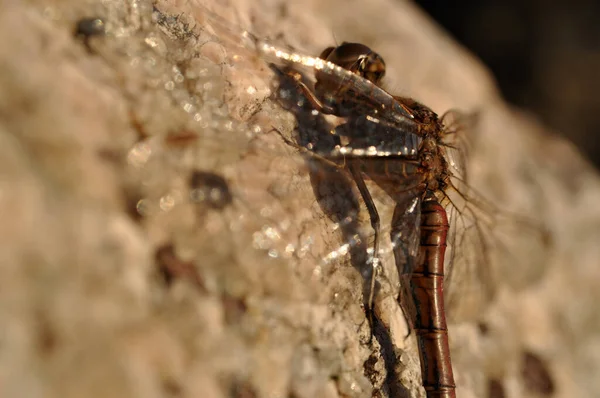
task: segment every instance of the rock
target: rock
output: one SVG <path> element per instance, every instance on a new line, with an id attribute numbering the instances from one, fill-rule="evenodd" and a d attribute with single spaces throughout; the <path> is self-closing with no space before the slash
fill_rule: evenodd
<path id="1" fill-rule="evenodd" d="M 0 396 L 156 396 L 257 397 L 293 395 L 303 397 L 424 396 L 413 335 L 405 340 L 402 331 L 377 330 L 373 345 L 363 309 L 363 270 L 339 258 L 351 227 L 334 222 L 327 209 L 343 207 L 347 215 L 361 206 L 353 187 L 342 177 L 320 184 L 300 152 L 281 139 L 293 135 L 295 119 L 270 99 L 272 72 L 252 51 L 238 43 L 239 32 L 223 30 L 196 1 L 164 1 L 152 3 L 107 1 L 98 4 L 70 2 L 49 6 L 42 2 L 10 2 L 0 5 L 0 28 L 5 45 L 0 48 L 0 139 L 2 232 L 0 310 L 3 327 Z M 486 225 L 495 294 L 475 315 L 449 311 L 451 344 L 459 396 L 486 396 L 489 388 L 513 396 L 593 396 L 600 388 L 595 381 L 597 357 L 596 268 L 599 213 L 594 205 L 600 192 L 597 175 L 568 144 L 547 132 L 531 118 L 503 104 L 488 73 L 410 3 L 379 0 L 354 6 L 345 2 L 239 2 L 226 7 L 206 2 L 236 28 L 242 27 L 315 55 L 338 40 L 363 42 L 378 50 L 387 61 L 388 91 L 418 99 L 438 112 L 456 108 L 478 115 L 470 136 L 469 184 L 502 211 L 492 213 L 494 222 L 509 212 L 531 218 L 503 244 L 495 243 L 502 226 Z M 74 35 L 81 18 L 103 18 L 105 35 Z M 460 261 L 456 261 L 452 282 L 457 296 L 487 288 L 460 283 Z M 215 176 L 211 190 L 189 186 L 197 172 Z M 549 230 L 550 242 L 535 241 L 537 225 Z M 400 309 L 389 304 L 380 304 L 398 324 Z M 387 266 L 384 273 L 394 286 L 394 268 Z M 229 200 L 214 208 L 224 194 Z M 347 249 L 365 248 L 356 242 Z"/>

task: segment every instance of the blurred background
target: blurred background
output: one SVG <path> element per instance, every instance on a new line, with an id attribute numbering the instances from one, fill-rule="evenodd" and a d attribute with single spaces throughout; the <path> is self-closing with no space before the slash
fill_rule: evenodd
<path id="1" fill-rule="evenodd" d="M 506 100 L 524 110 L 533 112 L 547 125 L 572 141 L 596 167 L 600 168 L 600 0 L 577 0 L 569 2 L 551 2 L 539 0 L 470 0 L 455 2 L 436 0 L 414 0 L 460 42 L 472 51 L 491 69 Z"/>

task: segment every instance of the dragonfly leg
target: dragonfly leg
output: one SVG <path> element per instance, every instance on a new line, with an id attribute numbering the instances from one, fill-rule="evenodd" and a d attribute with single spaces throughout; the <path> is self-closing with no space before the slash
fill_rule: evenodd
<path id="1" fill-rule="evenodd" d="M 373 305 L 375 289 L 375 280 L 380 265 L 379 254 L 379 244 L 380 220 L 378 212 L 360 171 L 357 165 L 352 162 L 348 162 L 348 168 L 357 186 L 369 213 L 371 224 L 374 231 L 374 243 L 372 261 L 372 271 L 370 285 L 368 302 L 367 305 L 369 313 L 369 320 L 372 328 L 373 324 L 372 313 L 373 315 Z"/>
<path id="2" fill-rule="evenodd" d="M 292 79 L 297 87 L 311 104 L 315 110 L 324 114 L 334 115 L 338 114 L 337 113 L 336 109 L 322 102 L 316 95 L 302 80 L 302 74 L 293 70 L 289 70 L 284 72 L 274 65 L 271 65 L 271 69 L 275 71 L 279 76 L 284 75 Z"/>

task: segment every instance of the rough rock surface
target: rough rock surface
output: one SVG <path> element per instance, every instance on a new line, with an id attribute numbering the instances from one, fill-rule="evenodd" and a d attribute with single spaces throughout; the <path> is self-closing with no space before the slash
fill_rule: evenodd
<path id="1" fill-rule="evenodd" d="M 25 1 L 0 3 L 0 207 L 1 211 L 0 292 L 0 397 L 163 397 L 308 397 L 423 396 L 414 341 L 401 333 L 376 330 L 372 344 L 363 305 L 361 273 L 342 259 L 323 260 L 323 256 L 344 243 L 339 228 L 323 210 L 329 188 L 312 182 L 300 152 L 284 143 L 273 127 L 289 137 L 295 120 L 269 98 L 271 73 L 264 62 L 234 44 L 195 1 Z M 204 3 L 232 23 L 314 55 L 337 40 L 365 42 L 387 59 L 389 91 L 418 98 L 439 112 L 456 107 L 478 115 L 470 152 L 469 175 L 471 185 L 503 209 L 532 218 L 550 231 L 551 241 L 543 247 L 530 245 L 526 231 L 515 231 L 493 277 L 497 293 L 476 319 L 456 316 L 449 328 L 459 397 L 591 397 L 600 394 L 600 318 L 597 313 L 600 210 L 596 210 L 600 187 L 597 175 L 570 146 L 502 102 L 487 72 L 408 2 L 287 2 L 238 0 L 225 7 Z M 107 34 L 88 37 L 73 35 L 78 19 L 102 16 Z M 230 191 L 189 186 L 205 181 L 198 172 L 215 172 L 226 180 Z M 397 306 L 382 306 L 392 319 L 403 320 Z M 350 191 L 344 205 L 357 206 Z"/>

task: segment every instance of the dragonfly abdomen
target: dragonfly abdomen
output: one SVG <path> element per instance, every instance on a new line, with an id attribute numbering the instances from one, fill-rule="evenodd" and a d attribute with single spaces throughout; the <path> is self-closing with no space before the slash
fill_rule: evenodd
<path id="1" fill-rule="evenodd" d="M 432 193 L 427 193 L 421 204 L 420 242 L 419 253 L 415 267 L 411 277 L 411 290 L 415 309 L 412 320 L 419 347 L 423 385 L 429 398 L 439 397 L 450 398 L 455 398 L 455 386 L 450 357 L 447 326 L 445 317 L 443 289 L 444 271 L 444 260 L 446 245 L 446 239 L 449 227 L 446 212 Z"/>

